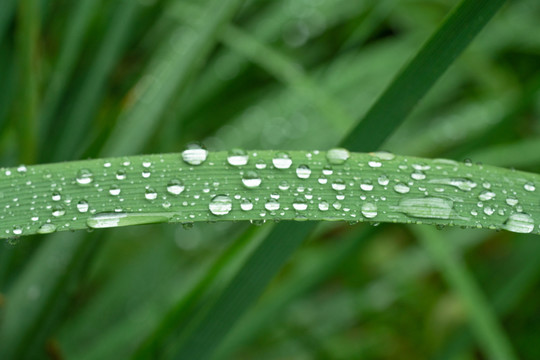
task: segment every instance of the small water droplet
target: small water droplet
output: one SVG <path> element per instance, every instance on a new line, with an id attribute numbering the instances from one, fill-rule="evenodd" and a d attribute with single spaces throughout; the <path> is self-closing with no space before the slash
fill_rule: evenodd
<path id="1" fill-rule="evenodd" d="M 254 188 L 259 187 L 262 181 L 261 177 L 254 171 L 247 171 L 243 176 L 242 178 L 242 182 L 245 187 L 250 188 Z"/>
<path id="2" fill-rule="evenodd" d="M 378 178 L 378 182 L 381 186 L 385 186 L 389 184 L 389 179 L 386 175 L 382 175 Z"/>
<path id="3" fill-rule="evenodd" d="M 327 165 L 325 165 L 322 170 L 323 175 L 328 176 L 332 175 L 333 174 L 333 170 L 331 166 Z"/>
<path id="4" fill-rule="evenodd" d="M 177 179 L 173 179 L 168 183 L 167 188 L 167 192 L 174 195 L 178 195 L 182 193 L 184 191 L 185 187 L 183 182 Z"/>
<path id="5" fill-rule="evenodd" d="M 157 192 L 151 187 L 146 187 L 145 194 L 145 198 L 148 200 L 155 200 L 157 197 Z"/>
<path id="6" fill-rule="evenodd" d="M 382 163 L 379 161 L 372 160 L 368 162 L 368 166 L 372 168 L 378 168 L 382 166 Z"/>
<path id="7" fill-rule="evenodd" d="M 121 189 L 116 185 L 112 185 L 109 190 L 109 194 L 113 196 L 116 196 L 120 194 L 121 193 Z"/>
<path id="8" fill-rule="evenodd" d="M 289 189 L 290 187 L 289 183 L 285 180 L 284 180 L 282 181 L 281 181 L 278 187 L 280 190 L 285 191 Z"/>
<path id="9" fill-rule="evenodd" d="M 123 169 L 119 169 L 116 173 L 116 179 L 118 180 L 122 180 L 126 179 L 126 171 Z"/>
<path id="10" fill-rule="evenodd" d="M 23 232 L 22 228 L 19 226 L 14 226 L 12 230 L 13 235 L 18 236 L 22 234 Z"/>
<path id="11" fill-rule="evenodd" d="M 208 151 L 199 144 L 195 143 L 187 144 L 186 150 L 182 151 L 182 157 L 183 161 L 190 165 L 195 166 L 200 165 L 206 161 L 208 155 Z"/>
<path id="12" fill-rule="evenodd" d="M 283 152 L 278 152 L 272 160 L 272 162 L 275 168 L 280 169 L 289 169 L 292 164 L 292 160 L 287 153 Z"/>
<path id="13" fill-rule="evenodd" d="M 80 200 L 77 204 L 76 206 L 78 211 L 81 213 L 85 213 L 88 211 L 89 207 L 89 205 L 87 201 L 85 200 Z"/>
<path id="14" fill-rule="evenodd" d="M 227 157 L 227 161 L 230 165 L 235 166 L 243 166 L 247 164 L 249 159 L 249 157 L 245 150 L 241 149 L 234 149 L 230 150 Z"/>
<path id="15" fill-rule="evenodd" d="M 329 208 L 329 203 L 323 200 L 319 202 L 318 207 L 320 211 L 327 211 Z"/>
<path id="16" fill-rule="evenodd" d="M 419 171 L 416 171 L 411 174 L 411 178 L 415 180 L 423 180 L 427 177 L 426 176 L 423 172 Z"/>
<path id="17" fill-rule="evenodd" d="M 345 190 L 346 186 L 345 182 L 341 179 L 335 179 L 332 184 L 332 188 L 337 191 L 341 191 Z"/>
<path id="18" fill-rule="evenodd" d="M 301 164 L 303 165 L 299 165 L 296 170 L 297 177 L 301 179 L 305 179 L 309 178 L 311 174 L 311 170 L 308 165 Z"/>
<path id="19" fill-rule="evenodd" d="M 468 179 L 460 178 L 443 178 L 441 179 L 435 179 L 429 180 L 429 183 L 436 184 L 440 184 L 452 186 L 457 188 L 463 191 L 469 191 L 475 188 L 477 185 L 476 183 Z"/>
<path id="20" fill-rule="evenodd" d="M 503 228 L 510 231 L 520 233 L 531 233 L 534 229 L 534 221 L 531 216 L 525 213 L 516 213 L 509 216 L 507 221 L 503 224 Z"/>
<path id="21" fill-rule="evenodd" d="M 514 206 L 518 204 L 518 199 L 516 198 L 510 197 L 506 199 L 506 203 L 510 206 Z"/>
<path id="22" fill-rule="evenodd" d="M 385 160 L 387 161 L 392 160 L 395 158 L 395 154 L 389 152 L 383 151 L 376 151 L 378 152 L 374 152 L 370 153 L 371 155 L 376 157 L 381 160 Z"/>
<path id="23" fill-rule="evenodd" d="M 487 201 L 492 199 L 497 195 L 493 192 L 489 191 L 483 191 L 483 192 L 479 194 L 478 198 L 482 201 Z"/>
<path id="24" fill-rule="evenodd" d="M 394 186 L 394 190 L 398 193 L 403 194 L 408 193 L 410 190 L 409 186 L 406 185 L 402 183 L 399 183 Z"/>
<path id="25" fill-rule="evenodd" d="M 279 200 L 272 198 L 265 203 L 265 209 L 269 211 L 274 211 L 279 210 L 280 206 Z"/>
<path id="26" fill-rule="evenodd" d="M 293 208 L 298 211 L 304 211 L 307 209 L 308 205 L 305 199 L 298 197 L 300 198 L 296 198 L 293 203 Z"/>
<path id="27" fill-rule="evenodd" d="M 17 172 L 20 174 L 25 174 L 27 171 L 27 167 L 24 165 L 19 165 L 17 168 Z"/>
<path id="28" fill-rule="evenodd" d="M 64 215 L 65 213 L 65 209 L 60 206 L 55 206 L 54 208 L 53 206 L 52 215 L 55 217 L 59 217 Z"/>
<path id="29" fill-rule="evenodd" d="M 230 197 L 226 195 L 218 195 L 213 198 L 212 199 L 209 204 L 209 209 L 212 214 L 219 216 L 225 215 L 229 213 L 232 209 L 232 201 Z"/>
<path id="30" fill-rule="evenodd" d="M 61 194 L 57 192 L 53 192 L 52 197 L 51 197 L 53 201 L 60 201 L 61 199 Z"/>
<path id="31" fill-rule="evenodd" d="M 363 216 L 370 219 L 376 217 L 378 213 L 377 212 L 377 208 L 376 204 L 372 203 L 364 203 L 362 206 L 361 211 Z"/>
<path id="32" fill-rule="evenodd" d="M 370 180 L 365 180 L 360 184 L 360 188 L 364 191 L 369 191 L 373 190 L 374 187 Z"/>
<path id="33" fill-rule="evenodd" d="M 524 189 L 527 191 L 531 192 L 535 191 L 535 185 L 531 182 L 526 182 L 528 183 L 524 184 Z"/>
<path id="34" fill-rule="evenodd" d="M 77 174 L 76 177 L 76 182 L 81 185 L 87 185 L 93 182 L 93 174 L 90 170 L 86 169 L 80 169 Z"/>
<path id="35" fill-rule="evenodd" d="M 253 209 L 253 204 L 249 199 L 243 198 L 242 199 L 240 203 L 241 210 L 245 211 L 249 211 Z"/>
<path id="36" fill-rule="evenodd" d="M 267 166 L 266 162 L 264 160 L 260 159 L 258 160 L 257 161 L 255 165 L 256 168 L 260 170 L 265 169 Z"/>

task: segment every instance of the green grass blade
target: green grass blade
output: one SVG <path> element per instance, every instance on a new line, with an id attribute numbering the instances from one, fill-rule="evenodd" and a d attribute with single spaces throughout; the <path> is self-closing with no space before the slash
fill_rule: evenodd
<path id="1" fill-rule="evenodd" d="M 18 5 L 17 50 L 17 62 L 19 69 L 19 84 L 16 113 L 16 125 L 18 133 L 20 160 L 25 163 L 34 163 L 36 155 L 36 146 L 37 134 L 36 134 L 38 90 L 37 79 L 37 53 L 39 26 L 40 17 L 39 14 L 39 5 L 37 0 L 20 0 Z"/>
<path id="2" fill-rule="evenodd" d="M 87 135 L 92 118 L 97 112 L 98 105 L 103 95 L 103 89 L 113 68 L 117 65 L 127 45 L 131 34 L 131 30 L 135 23 L 139 3 L 135 1 L 122 1 L 114 13 L 112 22 L 98 51 L 92 66 L 84 78 L 82 86 L 76 96 L 71 109 L 68 113 L 65 126 L 60 129 L 60 135 L 54 149 L 53 160 L 59 160 L 74 159 L 81 151 L 81 145 Z"/>
<path id="3" fill-rule="evenodd" d="M 98 8 L 99 0 L 83 0 L 74 4 L 73 13 L 66 28 L 64 37 L 62 41 L 63 46 L 58 56 L 58 60 L 48 86 L 41 106 L 40 121 L 40 131 L 42 139 L 46 139 L 52 121 L 63 95 L 65 94 L 67 83 L 74 69 L 76 61 L 81 52 L 83 44 L 83 40 L 88 24 Z M 45 140 L 43 140 L 41 145 L 43 148 Z"/>
<path id="4" fill-rule="evenodd" d="M 131 154 L 144 146 L 147 138 L 139 134 L 153 133 L 159 125 L 164 111 L 178 91 L 186 86 L 188 82 L 204 61 L 215 43 L 215 39 L 222 26 L 231 19 L 242 2 L 238 0 L 213 0 L 206 6 L 204 14 L 194 29 L 183 29 L 183 36 L 180 40 L 176 38 L 176 42 L 172 47 L 168 44 L 165 54 L 160 54 L 150 68 L 144 79 L 152 79 L 138 99 L 136 103 L 121 116 L 108 141 L 104 146 L 103 153 L 110 155 L 118 155 Z"/>
<path id="5" fill-rule="evenodd" d="M 467 269 L 460 259 L 454 253 L 443 237 L 440 232 L 433 228 L 421 227 L 415 227 L 413 230 L 417 235 L 423 245 L 439 266 L 443 275 L 462 301 L 470 320 L 472 329 L 484 352 L 491 359 L 495 359 L 506 360 L 517 359 L 510 343 L 492 311 L 488 302 L 474 280 L 473 276 Z"/>
<path id="6" fill-rule="evenodd" d="M 5 359 L 35 359 L 42 354 L 47 340 L 51 335 L 47 328 L 57 321 L 59 314 L 58 310 L 63 308 L 68 302 L 71 291 L 76 285 L 86 268 L 87 255 L 100 243 L 92 239 L 85 238 L 83 232 L 74 237 L 67 233 L 63 233 L 50 238 L 38 251 L 33 257 L 31 263 L 20 276 L 14 286 L 10 288 L 6 295 L 6 304 L 0 331 L 0 358 Z"/>
<path id="7" fill-rule="evenodd" d="M 370 109 L 360 124 L 350 132 L 344 142 L 344 146 L 356 151 L 371 151 L 376 148 L 368 148 L 360 139 L 377 137 L 378 142 L 382 143 L 414 108 L 417 104 L 454 61 L 463 51 L 505 2 L 504 0 L 464 0 L 458 6 L 448 17 L 441 26 L 409 63 L 398 75 Z M 361 143 L 359 147 L 352 146 Z"/>
<path id="8" fill-rule="evenodd" d="M 5 33 L 14 14 L 16 8 L 17 0 L 5 0 L 0 3 L 0 43 L 3 43 Z"/>
<path id="9" fill-rule="evenodd" d="M 540 233 L 540 211 L 538 205 L 540 175 L 448 160 L 404 157 L 388 153 L 349 153 L 346 149 L 323 152 L 293 151 L 286 153 L 271 151 L 251 151 L 239 156 L 246 164 L 239 167 L 230 165 L 230 153 L 187 150 L 181 154 L 165 154 L 91 160 L 1 169 L 0 191 L 11 196 L 4 198 L 7 204 L 1 211 L 0 238 L 5 238 L 58 231 L 124 226 L 150 223 L 247 220 L 340 220 L 406 223 L 411 221 L 432 224 L 505 229 L 518 232 Z M 193 154 L 204 154 L 206 161 L 194 166 Z M 260 163 L 266 164 L 266 169 L 259 169 Z M 343 154 L 338 163 L 336 153 Z"/>

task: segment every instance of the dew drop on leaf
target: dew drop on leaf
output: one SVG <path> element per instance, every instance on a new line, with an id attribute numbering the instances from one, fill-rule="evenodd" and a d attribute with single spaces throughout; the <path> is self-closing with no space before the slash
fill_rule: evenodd
<path id="1" fill-rule="evenodd" d="M 80 200 L 77 204 L 76 206 L 78 211 L 81 213 L 85 213 L 88 211 L 89 207 L 89 205 L 87 201 L 85 200 Z"/>
<path id="2" fill-rule="evenodd" d="M 296 172 L 297 177 L 301 179 L 305 179 L 309 178 L 311 174 L 311 170 L 308 165 L 306 165 L 302 164 L 297 167 Z"/>
<path id="3" fill-rule="evenodd" d="M 259 187 L 262 181 L 261 177 L 254 171 L 248 171 L 243 175 L 242 180 L 243 185 L 247 188 L 254 188 Z"/>
<path id="4" fill-rule="evenodd" d="M 232 209 L 232 201 L 230 197 L 226 195 L 218 195 L 213 198 L 212 199 L 209 204 L 209 209 L 212 214 L 219 216 L 225 215 L 229 213 Z"/>
<path id="5" fill-rule="evenodd" d="M 280 169 L 289 169 L 292 164 L 292 160 L 287 153 L 283 152 L 279 152 L 273 157 L 272 162 L 275 168 Z"/>
<path id="6" fill-rule="evenodd" d="M 515 213 L 510 216 L 507 221 L 503 224 L 503 228 L 510 231 L 520 233 L 531 233 L 534 229 L 534 222 L 531 216 L 525 213 Z"/>
<path id="7" fill-rule="evenodd" d="M 182 157 L 183 161 L 190 165 L 196 166 L 200 165 L 206 161 L 209 152 L 200 145 L 195 143 L 192 143 L 187 145 L 186 149 L 182 153 Z"/>
<path id="8" fill-rule="evenodd" d="M 326 155 L 327 161 L 331 164 L 339 165 L 344 163 L 348 160 L 350 156 L 350 152 L 346 149 L 342 148 L 335 148 L 327 151 Z"/>
<path id="9" fill-rule="evenodd" d="M 38 228 L 37 233 L 42 234 L 47 234 L 55 232 L 57 228 L 56 225 L 49 223 L 45 223 Z"/>
<path id="10" fill-rule="evenodd" d="M 245 150 L 241 149 L 233 149 L 229 151 L 227 158 L 227 162 L 232 166 L 242 166 L 247 164 L 249 159 L 249 157 Z"/>
<path id="11" fill-rule="evenodd" d="M 174 195 L 178 195 L 182 193 L 185 189 L 185 186 L 183 182 L 177 179 L 173 179 L 168 182 L 167 187 L 167 192 Z"/>
<path id="12" fill-rule="evenodd" d="M 80 169 L 77 174 L 76 177 L 76 182 L 81 185 L 87 185 L 93 182 L 93 174 L 90 170 L 86 169 Z"/>
<path id="13" fill-rule="evenodd" d="M 280 206 L 279 200 L 272 198 L 265 203 L 265 209 L 269 211 L 274 211 L 279 210 Z"/>
<path id="14" fill-rule="evenodd" d="M 369 202 L 363 204 L 361 210 L 363 216 L 369 219 L 376 217 L 378 213 L 377 210 L 377 205 L 373 203 L 369 203 Z"/>

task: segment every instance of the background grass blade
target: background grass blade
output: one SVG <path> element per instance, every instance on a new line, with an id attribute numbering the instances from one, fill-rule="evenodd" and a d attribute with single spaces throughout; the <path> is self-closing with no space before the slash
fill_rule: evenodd
<path id="1" fill-rule="evenodd" d="M 360 123 L 345 139 L 341 144 L 356 151 L 377 149 L 391 133 L 407 116 L 416 104 L 462 51 L 502 5 L 503 1 L 489 2 L 480 2 L 464 0 L 448 18 L 441 27 L 403 71 L 391 84 Z M 279 225 L 261 245 L 264 251 L 256 251 L 217 301 L 216 305 L 210 309 L 206 316 L 189 336 L 177 353 L 177 357 L 189 355 L 193 359 L 209 357 L 221 343 L 225 335 L 243 313 L 249 303 L 254 301 L 270 280 L 282 267 L 294 250 L 299 247 L 303 239 L 313 228 L 313 226 L 302 224 L 302 232 L 292 237 L 286 249 L 272 249 L 282 247 L 281 244 L 273 243 L 273 239 L 283 231 L 292 231 L 291 224 Z M 464 22 L 476 17 L 480 19 L 462 38 L 457 37 L 461 41 L 450 41 L 454 32 L 462 28 Z M 267 251 L 276 254 L 273 267 L 259 268 L 257 264 L 261 263 L 266 255 Z M 237 293 L 242 290 L 247 293 L 241 307 L 222 303 L 244 297 Z M 252 279 L 258 273 L 257 280 L 249 280 L 257 284 L 252 288 L 242 288 L 242 284 L 248 276 Z M 425 76 L 423 83 L 419 85 L 416 91 L 411 91 L 410 86 L 416 84 L 421 73 Z"/>
<path id="2" fill-rule="evenodd" d="M 202 64 L 215 43 L 215 39 L 222 26 L 229 21 L 234 15 L 241 2 L 240 0 L 229 0 L 225 1 L 215 0 L 208 4 L 201 19 L 193 29 L 184 28 L 181 39 L 176 38 L 173 46 L 167 45 L 166 54 L 159 57 L 151 67 L 145 79 L 150 84 L 141 84 L 143 92 L 132 107 L 128 109 L 118 122 L 110 137 L 111 140 L 104 145 L 103 154 L 118 155 L 132 154 L 138 149 L 143 147 L 145 143 L 142 138 L 136 135 L 140 133 L 153 133 L 158 127 L 160 118 L 166 107 L 181 88 L 186 86 L 188 81 Z"/>
<path id="3" fill-rule="evenodd" d="M 459 5 L 445 21 L 438 31 L 434 34 L 373 105 L 360 124 L 352 130 L 344 141 L 344 146 L 349 147 L 365 134 L 372 136 L 377 136 L 380 142 L 384 141 L 413 109 L 435 83 L 506 1 L 502 0 L 464 0 Z M 360 151 L 374 150 L 365 148 L 353 149 Z"/>
<path id="4" fill-rule="evenodd" d="M 18 57 L 17 62 L 19 70 L 19 85 L 16 110 L 17 116 L 16 126 L 18 131 L 19 150 L 20 154 L 20 160 L 25 163 L 34 163 L 36 155 L 36 142 L 37 136 L 36 132 L 37 114 L 38 88 L 37 81 L 39 77 L 37 73 L 37 53 L 39 26 L 40 17 L 39 14 L 39 5 L 37 0 L 21 0 L 18 5 L 18 19 L 17 35 Z"/>
<path id="5" fill-rule="evenodd" d="M 518 359 L 504 333 L 491 310 L 489 304 L 465 267 L 446 244 L 448 244 L 436 229 L 424 227 L 418 227 L 413 230 L 418 233 L 419 238 L 424 246 L 432 256 L 436 259 L 436 263 L 440 266 L 442 274 L 457 293 L 464 304 L 468 316 L 471 320 L 471 326 L 480 344 L 486 355 L 493 359 Z"/>

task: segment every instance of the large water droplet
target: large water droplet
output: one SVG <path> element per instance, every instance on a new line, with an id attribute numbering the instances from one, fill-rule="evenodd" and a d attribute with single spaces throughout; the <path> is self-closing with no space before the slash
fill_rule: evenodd
<path id="1" fill-rule="evenodd" d="M 146 224 L 167 222 L 170 218 L 166 215 L 157 213 L 133 214 L 125 213 L 99 213 L 93 215 L 87 219 L 87 225 L 91 228 L 109 228 L 123 226 Z"/>
<path id="2" fill-rule="evenodd" d="M 45 223 L 38 228 L 37 233 L 42 234 L 46 234 L 55 232 L 57 228 L 56 225 L 49 223 Z"/>
<path id="3" fill-rule="evenodd" d="M 318 207 L 320 211 L 327 211 L 329 208 L 329 203 L 323 200 L 324 201 L 319 202 Z"/>
<path id="4" fill-rule="evenodd" d="M 218 195 L 213 198 L 212 199 L 209 204 L 209 209 L 212 214 L 219 216 L 225 215 L 229 213 L 232 209 L 232 201 L 230 197 L 226 195 Z"/>
<path id="5" fill-rule="evenodd" d="M 373 203 L 364 203 L 362 206 L 361 211 L 363 216 L 370 219 L 376 217 L 378 213 L 377 212 L 377 205 Z"/>
<path id="6" fill-rule="evenodd" d="M 234 149 L 230 150 L 227 157 L 227 161 L 230 165 L 235 166 L 242 166 L 247 164 L 249 159 L 249 157 L 247 153 L 242 149 Z"/>
<path id="7" fill-rule="evenodd" d="M 63 207 L 59 206 L 55 206 L 54 208 L 53 206 L 52 215 L 55 217 L 59 217 L 64 215 L 65 213 L 65 209 Z"/>
<path id="8" fill-rule="evenodd" d="M 497 195 L 493 192 L 489 191 L 484 191 L 478 196 L 479 200 L 483 201 L 487 201 L 492 199 Z"/>
<path id="9" fill-rule="evenodd" d="M 405 198 L 400 201 L 397 210 L 410 216 L 422 218 L 428 218 L 449 219 L 452 212 L 453 201 L 446 199 L 434 197 L 427 197 L 423 198 Z"/>
<path id="10" fill-rule="evenodd" d="M 468 179 L 460 178 L 443 178 L 441 179 L 435 179 L 429 180 L 429 183 L 435 184 L 439 184 L 448 185 L 455 187 L 463 191 L 469 191 L 475 188 L 477 185 L 476 183 Z"/>
<path id="11" fill-rule="evenodd" d="M 259 187 L 262 181 L 261 177 L 254 171 L 247 171 L 243 176 L 242 178 L 242 182 L 245 187 L 250 188 L 254 188 Z"/>
<path id="12" fill-rule="evenodd" d="M 60 201 L 61 199 L 61 194 L 57 192 L 53 192 L 52 197 L 51 197 L 53 201 Z"/>
<path id="13" fill-rule="evenodd" d="M 331 164 L 339 165 L 342 164 L 349 159 L 350 155 L 350 153 L 347 149 L 341 148 L 335 148 L 327 151 L 326 155 L 327 161 Z"/>
<path id="14" fill-rule="evenodd" d="M 302 164 L 297 167 L 296 172 L 298 178 L 305 179 L 309 178 L 311 174 L 311 170 L 308 165 L 306 165 Z"/>
<path id="15" fill-rule="evenodd" d="M 195 143 L 187 144 L 186 150 L 182 151 L 182 158 L 187 164 L 195 166 L 202 164 L 206 161 L 209 152 L 200 145 Z"/>
<path id="16" fill-rule="evenodd" d="M 184 191 L 185 187 L 183 182 L 177 179 L 173 179 L 168 183 L 167 188 L 167 192 L 174 195 L 178 195 L 182 193 Z"/>
<path id="17" fill-rule="evenodd" d="M 341 179 L 335 179 L 332 184 L 332 188 L 337 191 L 341 191 L 345 190 L 346 186 L 345 182 Z"/>
<path id="18" fill-rule="evenodd" d="M 23 232 L 22 228 L 19 226 L 14 226 L 12 230 L 13 235 L 18 236 L 22 234 Z"/>
<path id="19" fill-rule="evenodd" d="M 116 173 L 116 179 L 121 180 L 122 180 L 126 179 L 126 171 L 123 169 L 119 169 Z"/>
<path id="20" fill-rule="evenodd" d="M 113 196 L 117 196 L 121 193 L 121 189 L 116 185 L 112 185 L 109 190 L 109 194 Z"/>
<path id="21" fill-rule="evenodd" d="M 77 174 L 76 177 L 76 182 L 81 185 L 86 185 L 92 183 L 93 179 L 93 174 L 90 170 L 86 169 L 80 169 Z"/>
<path id="22" fill-rule="evenodd" d="M 534 229 L 534 221 L 531 216 L 525 213 L 516 213 L 509 216 L 507 221 L 503 224 L 503 228 L 510 231 L 520 233 L 531 233 Z"/>
<path id="23" fill-rule="evenodd" d="M 287 153 L 283 152 L 278 152 L 272 160 L 272 162 L 275 168 L 280 169 L 289 169 L 292 164 L 292 160 Z"/>
<path id="24" fill-rule="evenodd" d="M 527 191 L 531 192 L 535 191 L 535 185 L 531 182 L 526 182 L 528 183 L 524 184 L 524 189 Z"/>
<path id="25" fill-rule="evenodd" d="M 240 203 L 241 210 L 245 211 L 249 211 L 253 209 L 253 204 L 249 199 L 243 198 Z"/>

